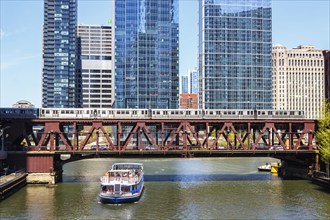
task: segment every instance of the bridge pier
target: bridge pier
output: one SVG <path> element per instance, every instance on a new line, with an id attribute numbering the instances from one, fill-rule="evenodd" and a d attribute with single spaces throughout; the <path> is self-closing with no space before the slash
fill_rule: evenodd
<path id="1" fill-rule="evenodd" d="M 305 158 L 300 158 L 299 155 L 294 156 L 296 157 L 281 158 L 282 165 L 280 175 L 284 178 L 292 178 L 307 179 L 311 179 L 314 170 L 319 170 L 318 154 L 314 155 L 305 155 Z"/>
<path id="2" fill-rule="evenodd" d="M 28 174 L 27 179 L 27 183 L 34 184 L 55 184 L 62 181 L 62 174 L 63 172 L 62 165 L 60 162 L 60 155 L 58 155 L 51 153 L 44 155 L 46 154 L 40 154 L 35 153 L 31 154 L 27 154 L 26 161 L 26 171 Z"/>

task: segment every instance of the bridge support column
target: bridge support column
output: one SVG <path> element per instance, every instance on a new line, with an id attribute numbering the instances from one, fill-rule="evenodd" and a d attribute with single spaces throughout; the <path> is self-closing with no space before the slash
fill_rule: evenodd
<path id="1" fill-rule="evenodd" d="M 56 155 L 51 153 L 49 154 L 40 154 L 34 153 L 36 154 L 27 154 L 26 161 L 26 171 L 28 174 L 27 179 L 27 183 L 34 184 L 55 184 L 62 181 L 62 175 L 63 171 L 62 169 L 62 165 L 60 161 L 60 155 Z"/>
<path id="2" fill-rule="evenodd" d="M 281 158 L 282 166 L 281 172 L 280 175 L 285 178 L 293 178 L 310 179 L 314 170 L 318 170 L 318 155 L 308 154 L 304 155 L 295 155 L 294 157 L 290 156 L 291 157 L 285 157 Z"/>

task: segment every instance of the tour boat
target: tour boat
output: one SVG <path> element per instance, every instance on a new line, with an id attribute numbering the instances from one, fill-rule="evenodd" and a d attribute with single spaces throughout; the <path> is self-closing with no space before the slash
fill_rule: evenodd
<path id="1" fill-rule="evenodd" d="M 258 167 L 258 170 L 261 171 L 265 171 L 270 172 L 271 170 L 271 164 L 269 163 L 264 164 L 266 165 L 262 165 Z"/>
<path id="2" fill-rule="evenodd" d="M 100 179 L 100 195 L 99 193 L 100 202 L 105 203 L 115 204 L 126 203 L 134 202 L 139 200 L 142 194 L 144 187 L 144 180 L 143 163 L 114 163 L 111 168 L 111 170 L 107 171 Z"/>

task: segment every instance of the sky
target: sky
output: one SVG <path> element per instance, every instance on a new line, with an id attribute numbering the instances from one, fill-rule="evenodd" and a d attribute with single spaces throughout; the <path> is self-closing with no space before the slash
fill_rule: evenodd
<path id="1" fill-rule="evenodd" d="M 10 107 L 19 100 L 28 100 L 37 107 L 41 107 L 42 67 L 42 35 L 43 13 L 43 0 L 0 0 L 0 37 L 1 41 L 0 46 L 0 66 L 1 70 L 0 77 L 0 107 Z M 290 48 L 303 44 L 313 45 L 321 49 L 330 49 L 330 0 L 273 0 L 272 4 L 273 38 L 273 44 L 280 44 Z M 198 44 L 198 0 L 179 0 L 179 17 L 180 21 L 179 50 L 180 55 L 179 65 L 180 76 L 186 74 L 188 70 L 197 66 Z M 107 21 L 112 18 L 112 0 L 105 0 L 101 1 L 93 0 L 78 0 L 78 24 L 100 24 L 107 25 Z"/>

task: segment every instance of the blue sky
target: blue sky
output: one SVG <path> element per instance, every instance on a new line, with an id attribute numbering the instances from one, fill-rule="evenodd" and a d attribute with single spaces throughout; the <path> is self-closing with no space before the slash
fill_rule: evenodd
<path id="1" fill-rule="evenodd" d="M 37 107 L 41 107 L 42 45 L 43 0 L 0 0 L 0 36 L 1 42 L 0 47 L 1 51 L 0 64 L 1 71 L 0 80 L 0 107 L 11 107 L 16 101 L 24 99 L 32 102 Z M 330 0 L 324 0 L 318 1 L 316 0 L 274 0 L 272 4 L 273 6 L 273 44 L 281 44 L 288 47 L 295 47 L 301 44 L 309 44 L 314 45 L 321 49 L 330 49 L 330 36 L 329 32 L 330 22 Z M 180 75 L 186 74 L 188 70 L 196 66 L 197 62 L 198 42 L 197 43 L 198 19 L 198 0 L 179 0 L 180 14 Z M 107 20 L 112 17 L 112 0 L 106 0 L 100 1 L 92 0 L 78 0 L 78 24 L 107 24 Z"/>

